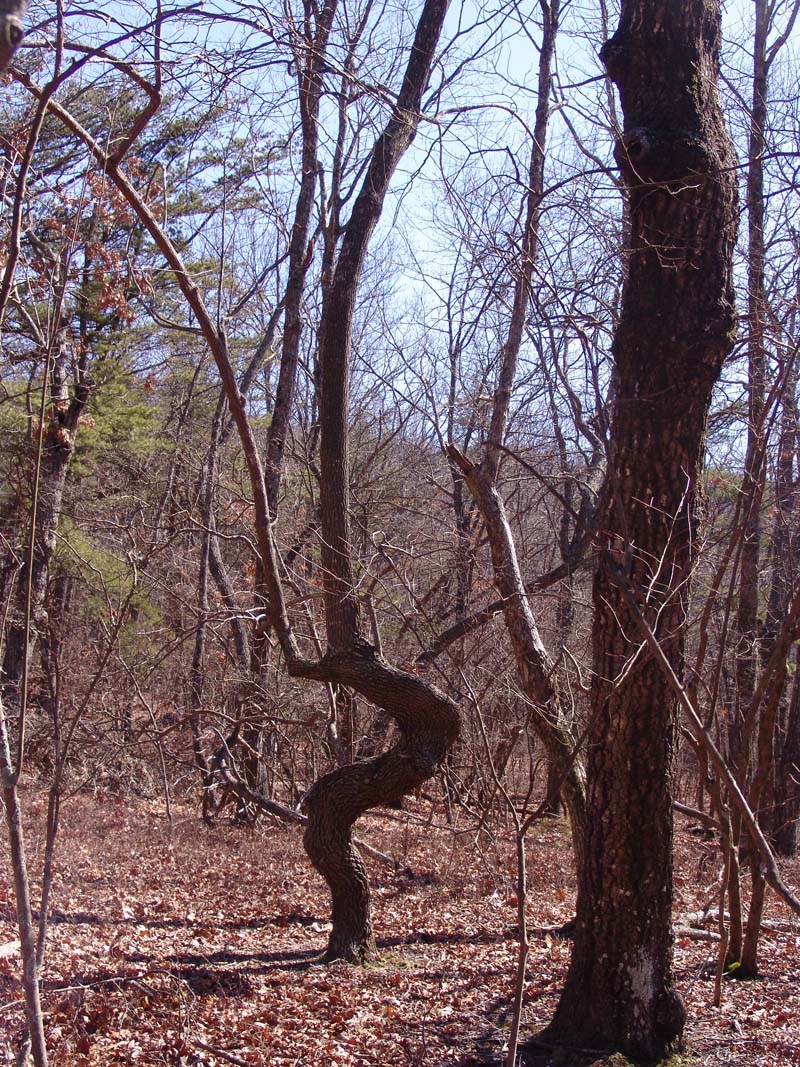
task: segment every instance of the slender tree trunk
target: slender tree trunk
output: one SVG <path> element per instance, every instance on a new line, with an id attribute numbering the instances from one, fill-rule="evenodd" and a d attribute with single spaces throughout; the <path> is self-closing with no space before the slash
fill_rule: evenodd
<path id="1" fill-rule="evenodd" d="M 798 489 L 794 474 L 800 426 L 798 419 L 797 393 L 798 379 L 797 357 L 793 354 L 785 371 L 785 377 L 781 391 L 781 422 L 775 482 L 775 513 L 770 546 L 770 557 L 772 576 L 764 625 L 761 630 L 761 659 L 767 662 L 772 652 L 780 627 L 793 593 L 794 550 L 798 535 L 799 506 Z"/>
<path id="2" fill-rule="evenodd" d="M 773 837 L 776 851 L 785 856 L 795 856 L 798 848 L 798 824 L 800 820 L 800 648 L 795 654 L 794 678 L 784 725 L 779 735 L 779 756 L 777 764 Z"/>
<path id="3" fill-rule="evenodd" d="M 575 609 L 573 583 L 570 577 L 559 583 L 557 591 L 556 613 L 556 632 L 555 643 L 557 659 L 563 658 L 575 618 Z M 547 776 L 543 814 L 555 818 L 561 817 L 565 812 L 562 791 L 563 781 L 556 764 L 548 758 L 547 765 Z M 562 559 L 567 557 L 562 546 Z M 584 810 L 585 808 L 585 782 L 584 784 Z M 564 519 L 568 517 L 565 512 Z"/>
<path id="4" fill-rule="evenodd" d="M 349 427 L 350 350 L 356 294 L 369 241 L 379 219 L 392 175 L 417 131 L 421 105 L 447 10 L 447 0 L 424 0 L 401 89 L 389 121 L 372 150 L 362 186 L 356 198 L 325 293 L 319 338 L 322 565 L 328 651 L 318 669 L 304 675 L 351 687 L 389 713 L 399 726 L 401 741 L 380 757 L 333 771 L 317 781 L 306 798 L 308 821 L 304 840 L 311 862 L 328 883 L 333 902 L 332 925 L 326 957 L 363 960 L 375 952 L 370 916 L 368 883 L 363 863 L 352 842 L 352 825 L 363 812 L 378 805 L 396 806 L 402 798 L 432 775 L 458 736 L 459 716 L 456 705 L 432 686 L 385 663 L 376 648 L 366 642 L 361 635 L 351 556 Z"/>
<path id="5" fill-rule="evenodd" d="M 710 395 L 733 341 L 735 323 L 732 264 L 736 225 L 735 163 L 718 96 L 720 13 L 718 0 L 623 0 L 618 30 L 600 53 L 620 94 L 625 128 L 615 153 L 629 191 L 631 219 L 630 270 L 624 286 L 621 315 L 613 346 L 617 375 L 607 473 L 601 497 L 599 560 L 594 585 L 592 718 L 588 738 L 586 859 L 579 870 L 576 935 L 570 970 L 548 1037 L 563 1043 L 619 1050 L 632 1057 L 659 1058 L 681 1043 L 685 1014 L 672 974 L 672 776 L 676 729 L 675 697 L 661 666 L 636 636 L 640 631 L 626 592 L 639 600 L 672 670 L 681 675 L 688 582 L 695 550 L 695 505 Z"/>
<path id="6" fill-rule="evenodd" d="M 796 476 L 798 444 L 800 440 L 800 420 L 797 395 L 799 373 L 795 340 L 800 309 L 800 269 L 796 269 L 795 307 L 787 337 L 791 354 L 782 391 L 781 433 L 776 478 L 776 512 L 771 549 L 773 576 L 764 628 L 765 656 L 769 654 L 793 591 L 793 582 L 800 539 L 800 481 Z M 785 855 L 795 855 L 797 848 L 797 822 L 800 815 L 800 691 L 796 672 L 790 692 L 786 692 L 779 712 L 775 743 L 775 762 L 771 793 L 770 833 L 776 850 Z M 796 251 L 800 253 L 800 241 L 795 240 Z"/>
<path id="7" fill-rule="evenodd" d="M 295 50 L 299 82 L 298 97 L 302 136 L 300 184 L 290 239 L 288 276 L 284 300 L 285 308 L 282 354 L 274 406 L 270 425 L 265 474 L 268 499 L 272 516 L 276 516 L 283 465 L 283 459 L 293 406 L 302 331 L 302 303 L 305 280 L 311 258 L 308 243 L 318 175 L 318 136 L 319 113 L 329 34 L 337 6 L 337 0 L 327 0 L 317 15 L 317 23 L 312 37 L 311 14 L 317 8 L 305 0 L 306 34 Z"/>
<path id="8" fill-rule="evenodd" d="M 774 766 L 776 729 L 779 710 L 788 675 L 789 659 L 797 628 L 790 625 L 798 610 L 798 599 L 795 595 L 790 604 L 785 605 L 784 618 L 773 639 L 770 653 L 753 697 L 753 704 L 747 718 L 755 718 L 757 709 L 758 719 L 756 735 L 756 757 L 753 776 L 748 795 L 748 802 L 757 819 L 764 800 L 772 801 L 770 787 Z M 753 841 L 750 862 L 752 877 L 752 893 L 742 945 L 739 971 L 742 977 L 755 978 L 758 973 L 757 953 L 765 900 L 766 883 L 762 860 Z"/>
<path id="9" fill-rule="evenodd" d="M 765 623 L 761 630 L 760 649 L 762 661 L 774 670 L 774 676 L 763 699 L 755 701 L 747 720 L 752 719 L 755 729 L 755 760 L 748 800 L 764 832 L 774 838 L 777 787 L 776 768 L 780 769 L 781 724 L 786 720 L 785 694 L 791 645 L 780 646 L 781 627 L 793 595 L 789 574 L 794 525 L 795 495 L 792 475 L 797 434 L 797 409 L 796 405 L 797 369 L 793 360 L 788 368 L 782 390 L 782 415 L 776 481 L 776 512 L 771 540 L 772 578 Z M 766 897 L 766 883 L 762 864 L 754 845 L 749 856 L 752 886 L 746 925 L 737 925 L 735 942 L 739 953 L 733 958 L 729 949 L 729 958 L 739 963 L 737 977 L 752 978 L 758 976 L 758 947 Z"/>
<path id="10" fill-rule="evenodd" d="M 746 719 L 746 709 L 751 708 L 759 667 L 759 647 L 758 620 L 761 546 L 761 507 L 765 478 L 765 393 L 766 385 L 765 320 L 764 176 L 763 169 L 767 92 L 766 48 L 770 14 L 765 0 L 755 0 L 754 60 L 747 176 L 748 254 L 748 419 L 747 444 L 741 490 L 743 501 L 743 528 L 739 561 L 739 599 L 736 620 L 736 690 L 733 714 L 729 727 L 729 752 L 731 763 L 742 788 L 746 789 L 753 756 L 755 718 Z M 741 964 L 744 932 L 741 914 L 741 892 L 739 886 L 730 886 L 731 918 L 728 943 L 728 961 Z M 738 846 L 741 836 L 741 820 L 735 811 L 732 816 L 734 845 Z M 755 904 L 763 901 L 763 883 L 759 885 L 760 874 L 757 868 L 754 872 Z M 738 865 L 730 865 L 730 877 L 739 879 Z M 750 930 L 750 951 L 754 947 Z"/>
<path id="11" fill-rule="evenodd" d="M 767 108 L 770 66 L 785 38 L 779 36 L 771 48 L 767 46 L 774 10 L 765 0 L 755 0 L 755 22 L 752 96 L 748 156 L 747 202 L 749 226 L 748 275 L 750 419 L 743 491 L 752 501 L 743 534 L 738 630 L 740 646 L 737 661 L 737 705 L 750 706 L 742 725 L 741 750 L 732 752 L 742 787 L 748 783 L 750 758 L 754 759 L 749 799 L 762 827 L 769 833 L 774 800 L 773 783 L 777 735 L 787 672 L 788 645 L 781 661 L 772 666 L 773 673 L 767 699 L 759 703 L 753 700 L 755 672 L 761 652 L 765 662 L 774 658 L 777 635 L 791 596 L 786 578 L 790 541 L 787 521 L 791 512 L 793 455 L 797 435 L 796 398 L 797 375 L 793 360 L 782 384 L 782 414 L 776 489 L 776 516 L 772 540 L 773 580 L 768 602 L 767 615 L 759 640 L 752 640 L 758 628 L 761 489 L 765 483 L 764 433 L 767 362 L 765 331 L 769 312 L 765 281 L 765 233 L 764 155 L 766 147 Z M 757 952 L 767 884 L 755 846 L 751 850 L 752 895 L 742 942 L 732 940 L 728 956 L 740 962 L 739 977 L 754 977 L 758 974 Z M 795 2 L 793 20 L 799 7 Z"/>
<path id="12" fill-rule="evenodd" d="M 205 754 L 202 739 L 202 713 L 205 673 L 207 633 L 209 556 L 210 531 L 207 527 L 203 534 L 197 589 L 197 624 L 188 684 L 190 723 L 195 761 L 199 771 L 203 788 L 202 811 L 204 819 L 210 821 L 214 807 L 214 777 Z M 208 470 L 206 483 L 203 487 L 203 515 L 207 516 L 210 505 L 213 470 Z M 209 466 L 213 467 L 213 459 L 209 458 Z"/>
<path id="13" fill-rule="evenodd" d="M 748 251 L 748 422 L 747 445 L 741 491 L 744 501 L 744 525 L 739 564 L 739 600 L 737 618 L 736 680 L 737 696 L 730 741 L 732 763 L 743 786 L 747 777 L 751 754 L 752 732 L 745 729 L 744 712 L 750 705 L 755 688 L 759 661 L 758 617 L 761 544 L 761 505 L 765 476 L 765 445 L 764 436 L 766 372 L 765 333 L 766 311 L 764 227 L 764 170 L 763 159 L 767 110 L 767 78 L 766 49 L 769 24 L 769 12 L 766 0 L 755 0 L 754 60 L 747 177 Z"/>
<path id="14" fill-rule="evenodd" d="M 448 449 L 449 458 L 459 469 L 482 516 L 491 548 L 494 580 L 503 602 L 504 618 L 514 652 L 521 687 L 534 706 L 531 722 L 544 746 L 556 781 L 561 784 L 570 819 L 577 864 L 582 861 L 585 826 L 585 785 L 582 765 L 573 752 L 575 742 L 558 697 L 554 663 L 544 647 L 525 591 L 512 534 L 497 484 L 500 458 L 508 423 L 510 403 L 527 315 L 539 241 L 539 222 L 544 185 L 544 172 L 551 78 L 559 16 L 559 2 L 542 3 L 543 32 L 539 58 L 537 109 L 528 178 L 525 223 L 508 331 L 502 352 L 484 454 L 480 467 L 472 464 L 451 444 Z"/>
<path id="15" fill-rule="evenodd" d="M 456 531 L 455 570 L 455 613 L 457 618 L 463 618 L 467 613 L 470 597 L 475 561 L 475 546 L 472 514 L 465 496 L 465 485 L 462 473 L 455 464 L 451 464 L 452 494 Z"/>
<path id="16" fill-rule="evenodd" d="M 285 448 L 289 433 L 294 400 L 302 332 L 302 304 L 305 280 L 313 254 L 308 242 L 318 175 L 318 124 L 328 40 L 338 0 L 328 0 L 318 12 L 309 1 L 304 4 L 304 27 L 293 42 L 298 78 L 298 99 L 301 121 L 301 175 L 289 245 L 288 275 L 283 299 L 274 311 L 265 334 L 239 384 L 241 395 L 246 395 L 270 347 L 282 307 L 284 316 L 283 339 L 277 387 L 268 436 L 264 478 L 270 518 L 277 516 Z M 242 620 L 234 617 L 231 625 L 239 668 L 255 675 L 254 686 L 269 664 L 268 622 L 257 624 L 252 648 Z M 199 584 L 207 586 L 207 572 L 211 574 L 227 605 L 234 606 L 232 591 L 214 528 L 212 500 L 209 496 L 204 516 L 206 530 Z M 257 716 L 244 714 L 240 734 L 244 747 L 242 767 L 248 788 L 258 792 L 263 768 L 260 756 L 262 725 Z M 232 420 L 220 430 L 225 389 L 213 425 L 208 477 L 213 481 L 216 458 L 232 426 Z M 195 755 L 204 783 L 204 811 L 207 815 L 213 776 L 202 750 L 198 725 L 193 718 L 193 740 Z M 203 655 L 206 623 L 201 620 L 196 639 L 195 660 Z M 194 663 L 191 691 L 193 706 L 199 695 L 197 667 Z M 239 796 L 236 809 L 240 818 L 247 818 L 247 801 Z M 262 565 L 257 566 L 257 589 L 265 600 Z M 198 597 L 204 604 L 208 595 L 199 588 Z"/>
<path id="17" fill-rule="evenodd" d="M 2 700 L 0 696 L 0 779 L 8 838 L 23 966 L 23 984 L 28 1032 L 26 1040 L 29 1040 L 35 1067 L 47 1067 L 48 1060 L 44 1034 L 43 1019 L 40 998 L 36 935 L 33 921 L 23 827 L 17 784 L 19 769 L 13 769 L 6 720 Z"/>

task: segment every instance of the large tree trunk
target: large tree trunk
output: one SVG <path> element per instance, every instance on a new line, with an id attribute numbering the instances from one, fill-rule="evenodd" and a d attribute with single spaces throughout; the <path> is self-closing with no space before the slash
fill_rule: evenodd
<path id="1" fill-rule="evenodd" d="M 720 33 L 719 0 L 623 0 L 620 26 L 600 53 L 621 97 L 625 129 L 616 153 L 629 191 L 631 219 L 630 271 L 624 287 L 622 312 L 613 347 L 617 377 L 608 468 L 601 499 L 599 561 L 594 586 L 592 721 L 588 741 L 588 823 L 585 860 L 579 872 L 576 937 L 569 975 L 548 1037 L 569 1044 L 620 1050 L 633 1057 L 659 1058 L 681 1042 L 685 1013 L 672 976 L 672 770 L 676 722 L 675 700 L 663 672 L 644 646 L 630 595 L 638 599 L 674 670 L 681 673 L 688 582 L 694 554 L 695 505 L 707 412 L 713 387 L 732 344 L 735 321 L 731 269 L 736 226 L 735 160 L 723 120 L 717 91 Z"/>

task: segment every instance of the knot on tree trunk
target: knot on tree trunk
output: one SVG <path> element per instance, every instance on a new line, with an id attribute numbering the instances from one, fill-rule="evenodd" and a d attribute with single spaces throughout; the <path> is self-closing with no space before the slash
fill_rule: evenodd
<path id="1" fill-rule="evenodd" d="M 619 83 L 623 78 L 625 69 L 625 50 L 620 33 L 616 33 L 601 46 L 599 57 L 610 77 L 615 83 Z"/>

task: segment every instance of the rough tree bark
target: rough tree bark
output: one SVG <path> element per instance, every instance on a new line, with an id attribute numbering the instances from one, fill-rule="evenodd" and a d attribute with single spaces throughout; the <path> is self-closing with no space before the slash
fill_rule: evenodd
<path id="1" fill-rule="evenodd" d="M 24 18 L 27 7 L 27 0 L 0 0 L 0 75 L 7 69 L 24 35 Z"/>
<path id="2" fill-rule="evenodd" d="M 636 594 L 674 671 L 681 675 L 687 587 L 694 554 L 695 503 L 710 395 L 733 341 L 735 316 L 731 266 L 736 227 L 735 161 L 718 98 L 720 15 L 718 0 L 623 0 L 619 27 L 600 54 L 620 94 L 625 126 L 615 153 L 628 189 L 631 222 L 630 269 L 624 286 L 621 317 L 613 345 L 617 376 L 607 471 L 600 503 L 598 562 L 594 585 L 592 719 L 588 739 L 588 817 L 585 860 L 579 872 L 576 935 L 570 971 L 546 1040 L 621 1051 L 630 1056 L 657 1059 L 681 1041 L 685 1015 L 672 975 L 672 766 L 676 731 L 675 698 L 664 673 L 646 646 L 639 644 L 630 591 Z"/>

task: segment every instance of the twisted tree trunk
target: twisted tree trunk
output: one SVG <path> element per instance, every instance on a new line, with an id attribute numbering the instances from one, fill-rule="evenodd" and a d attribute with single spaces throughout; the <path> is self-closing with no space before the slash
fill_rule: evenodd
<path id="1" fill-rule="evenodd" d="M 350 354 L 355 300 L 369 241 L 381 214 L 389 184 L 399 162 L 413 140 L 421 115 L 421 99 L 430 75 L 449 0 L 426 0 L 420 15 L 401 89 L 391 116 L 375 144 L 325 292 L 319 340 L 320 389 L 321 547 L 328 652 L 316 667 L 302 667 L 302 675 L 350 687 L 394 717 L 401 734 L 400 742 L 382 756 L 333 771 L 316 782 L 305 800 L 309 820 L 304 838 L 311 862 L 327 881 L 332 896 L 333 922 L 326 957 L 361 961 L 374 953 L 366 872 L 352 841 L 352 827 L 359 815 L 376 806 L 394 806 L 432 775 L 459 734 L 459 715 L 456 705 L 432 685 L 387 664 L 375 648 L 362 638 L 351 556 L 349 429 Z"/>
<path id="2" fill-rule="evenodd" d="M 400 730 L 400 741 L 383 755 L 329 772 L 315 783 L 303 803 L 309 819 L 303 840 L 310 858 L 331 889 L 333 925 L 325 958 L 362 961 L 375 953 L 375 945 L 370 916 L 370 896 L 366 870 L 352 839 L 352 827 L 361 814 L 374 807 L 395 807 L 409 794 L 429 779 L 458 736 L 460 717 L 456 705 L 432 685 L 387 664 L 371 645 L 359 639 L 344 651 L 329 652 L 314 670 L 304 669 L 302 675 L 349 686 L 392 715 Z"/>

